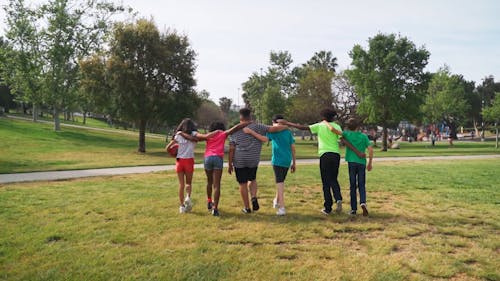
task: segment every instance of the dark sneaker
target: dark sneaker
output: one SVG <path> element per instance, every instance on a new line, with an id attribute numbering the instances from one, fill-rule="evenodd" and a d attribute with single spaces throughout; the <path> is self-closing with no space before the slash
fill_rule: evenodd
<path id="1" fill-rule="evenodd" d="M 213 206 L 213 202 L 208 202 L 207 204 L 207 208 L 209 211 L 212 210 Z"/>
<path id="2" fill-rule="evenodd" d="M 356 212 L 356 210 L 351 210 L 349 214 L 352 215 L 356 215 L 357 210 Z"/>
<path id="3" fill-rule="evenodd" d="M 361 203 L 361 207 L 363 210 L 363 216 L 367 216 L 369 215 L 366 204 L 364 202 L 362 205 Z"/>
<path id="4" fill-rule="evenodd" d="M 325 210 L 327 209 L 323 209 L 322 208 L 321 213 L 325 215 L 329 215 L 331 213 L 331 209 L 330 211 Z"/>
<path id="5" fill-rule="evenodd" d="M 215 216 L 219 216 L 219 213 L 218 209 L 212 209 L 212 215 Z"/>
<path id="6" fill-rule="evenodd" d="M 252 207 L 253 211 L 258 211 L 260 207 L 258 201 L 259 200 L 255 197 L 253 198 L 252 199 Z"/>
<path id="7" fill-rule="evenodd" d="M 249 214 L 252 212 L 250 208 L 244 208 L 240 211 L 242 211 L 242 213 Z"/>

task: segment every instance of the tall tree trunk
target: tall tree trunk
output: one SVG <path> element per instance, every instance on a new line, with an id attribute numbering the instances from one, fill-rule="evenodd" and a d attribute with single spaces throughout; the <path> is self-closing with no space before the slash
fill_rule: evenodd
<path id="1" fill-rule="evenodd" d="M 59 111 L 57 107 L 54 107 L 53 113 L 54 112 L 53 116 L 54 122 L 54 130 L 56 131 L 60 131 L 60 122 Z"/>
<path id="2" fill-rule="evenodd" d="M 495 122 L 496 136 L 496 144 L 495 146 L 497 150 L 499 147 L 499 133 L 498 122 Z"/>
<path id="3" fill-rule="evenodd" d="M 305 132 L 306 134 L 305 130 L 301 130 L 301 140 L 305 140 Z"/>
<path id="4" fill-rule="evenodd" d="M 485 140 L 485 132 L 484 125 L 484 121 L 482 121 L 481 126 L 481 141 L 484 142 Z"/>
<path id="5" fill-rule="evenodd" d="M 383 140 L 382 147 L 381 151 L 387 151 L 388 147 L 388 132 L 387 125 L 384 124 L 383 127 Z"/>
<path id="6" fill-rule="evenodd" d="M 477 122 L 476 118 L 473 117 L 473 126 L 475 131 L 475 135 L 476 137 L 479 136 L 478 120 Z"/>
<path id="7" fill-rule="evenodd" d="M 86 119 L 87 113 L 85 110 L 83 113 L 83 125 L 87 124 L 86 123 Z"/>
<path id="8" fill-rule="evenodd" d="M 146 127 L 146 120 L 140 120 L 139 123 L 139 141 L 138 152 L 143 153 L 147 152 L 146 151 L 145 135 Z"/>
<path id="9" fill-rule="evenodd" d="M 32 118 L 33 122 L 37 122 L 38 120 L 38 108 L 36 104 L 34 102 L 32 109 Z"/>

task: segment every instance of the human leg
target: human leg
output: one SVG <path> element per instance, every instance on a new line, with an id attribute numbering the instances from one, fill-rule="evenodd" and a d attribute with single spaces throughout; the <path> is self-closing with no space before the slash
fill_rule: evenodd
<path id="1" fill-rule="evenodd" d="M 351 210 L 356 212 L 357 208 L 357 170 L 356 163 L 350 162 L 348 164 L 349 173 L 350 191 Z"/>
<path id="2" fill-rule="evenodd" d="M 331 181 L 330 176 L 330 169 L 329 158 L 328 154 L 330 153 L 324 153 L 320 158 L 320 171 L 322 183 L 324 200 L 324 210 L 326 213 L 330 213 L 332 209 L 333 201 L 330 184 Z"/>

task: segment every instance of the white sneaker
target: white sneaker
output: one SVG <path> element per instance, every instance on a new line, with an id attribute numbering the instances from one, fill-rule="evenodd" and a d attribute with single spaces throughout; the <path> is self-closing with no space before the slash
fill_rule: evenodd
<path id="1" fill-rule="evenodd" d="M 279 207 L 277 200 L 277 198 L 274 198 L 273 201 L 273 208 L 278 209 Z"/>
<path id="2" fill-rule="evenodd" d="M 186 197 L 184 203 L 185 207 L 185 211 L 188 212 L 189 212 L 193 209 L 192 208 L 193 205 L 191 200 L 190 197 Z"/>
<path id="3" fill-rule="evenodd" d="M 186 213 L 186 209 L 185 206 L 180 206 L 179 209 L 179 213 L 184 214 L 182 213 Z"/>
<path id="4" fill-rule="evenodd" d="M 339 200 L 335 203 L 337 204 L 336 211 L 337 213 L 341 213 L 342 211 L 342 202 L 343 201 Z"/>
<path id="5" fill-rule="evenodd" d="M 279 216 L 283 216 L 286 215 L 286 211 L 285 208 L 279 208 L 276 214 Z"/>

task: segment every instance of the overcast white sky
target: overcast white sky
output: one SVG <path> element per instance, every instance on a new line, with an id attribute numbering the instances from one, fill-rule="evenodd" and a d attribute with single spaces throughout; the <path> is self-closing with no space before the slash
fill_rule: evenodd
<path id="1" fill-rule="evenodd" d="M 337 57 L 340 70 L 349 67 L 351 61 L 348 54 L 355 44 L 366 45 L 367 39 L 379 32 L 400 34 L 408 37 L 419 46 L 424 44 L 431 54 L 428 70 L 434 71 L 445 63 L 451 67 L 452 72 L 463 74 L 466 79 L 480 82 L 484 76 L 492 74 L 500 81 L 500 1 L 467 1 L 421 0 L 417 1 L 387 0 L 382 1 L 284 0 L 254 0 L 250 1 L 236 0 L 123 0 L 125 4 L 131 6 L 143 17 L 153 17 L 160 28 L 174 28 L 188 36 L 197 54 L 197 89 L 208 89 L 214 102 L 224 95 L 238 102 L 238 89 L 252 72 L 268 66 L 269 51 L 274 50 L 289 50 L 296 64 L 301 64 L 310 58 L 316 50 L 330 50 Z"/>

